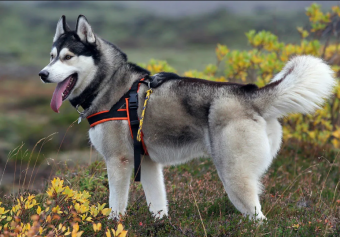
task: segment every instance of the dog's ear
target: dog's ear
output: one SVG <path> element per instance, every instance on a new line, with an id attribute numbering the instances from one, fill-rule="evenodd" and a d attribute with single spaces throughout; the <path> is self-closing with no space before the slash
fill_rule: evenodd
<path id="1" fill-rule="evenodd" d="M 55 35 L 53 39 L 53 42 L 55 42 L 60 36 L 61 35 L 68 31 L 70 31 L 70 29 L 66 22 L 66 17 L 63 15 L 59 20 L 57 24 L 56 31 Z"/>
<path id="2" fill-rule="evenodd" d="M 76 29 L 77 34 L 80 38 L 82 41 L 87 42 L 92 44 L 96 42 L 96 39 L 91 27 L 84 15 L 79 15 L 77 22 Z"/>

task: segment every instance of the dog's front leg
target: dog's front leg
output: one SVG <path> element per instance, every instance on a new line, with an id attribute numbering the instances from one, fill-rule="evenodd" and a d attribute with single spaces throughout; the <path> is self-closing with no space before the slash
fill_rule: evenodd
<path id="1" fill-rule="evenodd" d="M 133 162 L 129 162 L 131 161 L 125 157 L 110 157 L 106 159 L 107 171 L 108 176 L 109 188 L 110 195 L 109 196 L 109 205 L 111 209 L 111 213 L 110 218 L 119 218 L 119 214 L 125 214 L 126 209 L 128 201 L 128 196 L 130 180 L 133 168 Z"/>

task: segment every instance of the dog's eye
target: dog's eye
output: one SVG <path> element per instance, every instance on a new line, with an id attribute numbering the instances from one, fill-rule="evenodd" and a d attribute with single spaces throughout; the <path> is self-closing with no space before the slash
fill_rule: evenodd
<path id="1" fill-rule="evenodd" d="M 50 55 L 50 60 L 52 61 L 54 57 L 52 56 L 54 55 Z"/>
<path id="2" fill-rule="evenodd" d="M 72 57 L 73 56 L 67 55 L 64 57 L 64 60 L 70 60 Z"/>

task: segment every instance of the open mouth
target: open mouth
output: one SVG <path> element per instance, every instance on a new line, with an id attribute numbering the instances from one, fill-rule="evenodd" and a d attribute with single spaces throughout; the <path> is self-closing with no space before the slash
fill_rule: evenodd
<path id="1" fill-rule="evenodd" d="M 69 96 L 75 85 L 77 81 L 77 73 L 73 74 L 63 81 L 68 81 L 68 83 L 66 89 L 63 91 L 62 96 L 62 101 L 63 101 Z"/>
<path id="2" fill-rule="evenodd" d="M 55 112 L 59 113 L 59 109 L 63 101 L 66 100 L 69 95 L 70 95 L 76 84 L 78 77 L 77 73 L 74 73 L 61 82 L 57 84 L 57 86 L 53 94 L 51 102 L 51 107 Z"/>

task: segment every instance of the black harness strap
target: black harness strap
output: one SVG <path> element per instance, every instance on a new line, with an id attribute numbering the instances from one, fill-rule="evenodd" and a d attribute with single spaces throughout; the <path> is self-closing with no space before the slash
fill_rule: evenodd
<path id="1" fill-rule="evenodd" d="M 139 85 L 142 81 L 138 80 L 138 81 L 134 82 L 130 90 L 114 105 L 112 107 L 109 111 L 105 111 L 92 115 L 88 116 L 87 119 L 91 127 L 102 122 L 105 122 L 106 119 L 117 118 L 125 118 L 125 119 L 129 118 L 129 122 L 132 133 L 133 138 L 134 154 L 134 165 L 135 181 L 140 181 L 141 173 L 141 153 L 143 156 L 146 152 L 143 147 L 141 142 L 137 141 L 137 136 L 139 125 L 138 112 L 137 114 L 138 106 L 138 93 L 137 93 Z M 128 111 L 117 111 L 125 105 Z M 126 104 L 126 98 L 128 98 L 128 104 Z"/>
<path id="2" fill-rule="evenodd" d="M 140 158 L 141 150 L 141 144 L 142 143 L 137 140 L 137 136 L 139 125 L 139 121 L 137 112 L 138 106 L 138 93 L 137 93 L 139 81 L 136 82 L 132 86 L 129 92 L 129 103 L 128 105 L 130 124 L 133 136 L 134 152 L 134 165 L 135 181 L 140 181 L 141 171 L 140 172 L 141 166 L 141 156 Z"/>
<path id="3" fill-rule="evenodd" d="M 118 118 L 127 117 L 127 112 L 125 111 L 117 111 L 125 105 L 125 99 L 128 98 L 128 93 L 127 93 L 108 111 L 103 113 L 97 114 L 93 116 L 90 116 L 87 118 L 90 125 L 102 120 L 112 118 Z"/>
<path id="4" fill-rule="evenodd" d="M 115 118 L 123 120 L 127 120 L 129 117 L 129 122 L 132 133 L 133 138 L 134 154 L 134 167 L 135 181 L 140 181 L 141 177 L 141 153 L 142 155 L 146 154 L 146 151 L 142 145 L 142 142 L 137 141 L 137 136 L 139 125 L 138 112 L 137 114 L 138 106 L 138 89 L 140 83 L 147 84 L 150 88 L 155 88 L 159 86 L 164 82 L 168 80 L 181 79 L 179 76 L 173 73 L 166 73 L 162 72 L 164 73 L 159 73 L 155 76 L 145 76 L 144 78 L 149 80 L 149 83 L 147 83 L 142 79 L 134 82 L 130 90 L 108 111 L 103 111 L 87 117 L 89 123 L 92 127 L 97 124 L 114 119 L 111 118 Z M 125 105 L 127 110 L 124 111 L 120 110 L 124 105 Z M 126 104 L 126 100 L 128 97 L 128 104 Z"/>

